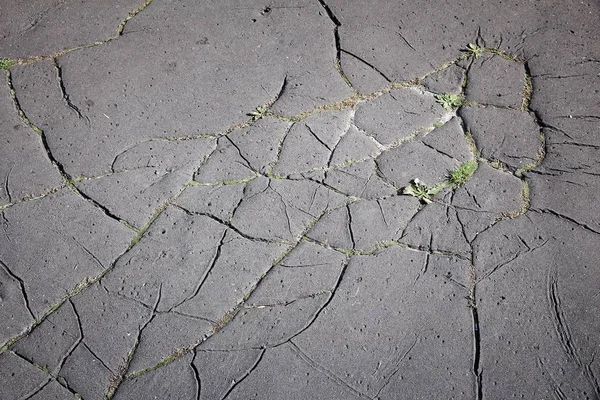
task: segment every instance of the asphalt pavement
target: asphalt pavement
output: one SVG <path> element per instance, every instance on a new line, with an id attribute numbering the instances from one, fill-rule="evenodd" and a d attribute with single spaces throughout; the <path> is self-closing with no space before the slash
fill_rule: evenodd
<path id="1" fill-rule="evenodd" d="M 475 399 L 600 399 L 600 22 L 599 1 L 351 1 L 334 0 L 256 1 L 128 0 L 3 0 L 0 6 L 0 360 L 0 400 L 127 399 Z"/>

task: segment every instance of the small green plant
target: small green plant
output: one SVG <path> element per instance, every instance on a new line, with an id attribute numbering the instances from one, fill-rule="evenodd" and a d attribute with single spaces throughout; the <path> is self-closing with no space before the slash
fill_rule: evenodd
<path id="1" fill-rule="evenodd" d="M 0 70 L 8 69 L 14 65 L 17 64 L 17 60 L 9 58 L 0 58 Z"/>
<path id="2" fill-rule="evenodd" d="M 402 193 L 406 195 L 410 195 L 417 198 L 422 202 L 428 204 L 432 202 L 431 197 L 436 194 L 440 191 L 440 187 L 429 187 L 418 179 L 414 179 L 408 186 L 404 188 Z"/>
<path id="3" fill-rule="evenodd" d="M 437 121 L 433 124 L 434 128 L 438 128 L 444 125 L 444 123 L 440 121 Z"/>
<path id="4" fill-rule="evenodd" d="M 264 105 L 262 105 L 258 107 L 253 111 L 247 114 L 248 116 L 252 117 L 252 120 L 255 121 L 264 117 L 266 114 L 268 110 L 268 106 Z"/>
<path id="5" fill-rule="evenodd" d="M 462 94 L 444 93 L 442 94 L 435 95 L 435 98 L 438 103 L 443 106 L 444 109 L 449 110 L 453 110 L 457 109 L 464 104 L 465 100 L 464 96 Z"/>
<path id="6" fill-rule="evenodd" d="M 475 43 L 469 43 L 463 51 L 473 54 L 476 58 L 480 57 L 486 50 L 486 48 Z"/>
<path id="7" fill-rule="evenodd" d="M 465 184 L 471 177 L 476 170 L 478 166 L 477 161 L 471 160 L 463 163 L 457 168 L 451 171 L 449 171 L 448 182 L 452 187 L 457 188 Z"/>

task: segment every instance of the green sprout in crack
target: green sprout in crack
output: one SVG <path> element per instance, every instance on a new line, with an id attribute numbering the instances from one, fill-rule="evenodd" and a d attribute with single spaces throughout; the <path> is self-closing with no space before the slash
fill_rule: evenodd
<path id="1" fill-rule="evenodd" d="M 266 114 L 268 110 L 268 106 L 264 105 L 262 105 L 258 107 L 253 111 L 247 114 L 248 116 L 252 117 L 252 120 L 255 121 L 264 117 Z"/>
<path id="2" fill-rule="evenodd" d="M 449 110 L 455 110 L 464 104 L 465 100 L 464 96 L 462 94 L 445 93 L 441 94 L 435 95 L 435 98 L 438 103 L 443 106 L 444 109 Z"/>
<path id="3" fill-rule="evenodd" d="M 477 162 L 473 160 L 462 163 L 458 168 L 457 168 L 449 172 L 448 182 L 453 188 L 457 188 L 465 184 L 471 177 L 476 170 L 478 166 Z"/>
<path id="4" fill-rule="evenodd" d="M 414 179 L 408 186 L 404 188 L 402 193 L 406 195 L 410 195 L 417 198 L 422 202 L 428 204 L 432 202 L 431 197 L 436 194 L 440 191 L 440 187 L 429 187 L 418 179 Z"/>
<path id="5" fill-rule="evenodd" d="M 469 43 L 463 51 L 473 54 L 475 58 L 477 58 L 481 56 L 486 50 L 486 48 L 475 43 Z"/>
<path id="6" fill-rule="evenodd" d="M 9 58 L 0 58 L 0 70 L 8 69 L 16 64 L 17 64 L 17 60 Z"/>

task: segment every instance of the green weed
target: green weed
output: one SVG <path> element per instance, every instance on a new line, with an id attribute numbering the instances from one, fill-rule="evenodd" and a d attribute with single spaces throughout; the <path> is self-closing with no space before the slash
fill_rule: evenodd
<path id="1" fill-rule="evenodd" d="M 429 187 L 418 179 L 414 179 L 410 184 L 410 185 L 404 188 L 402 193 L 406 195 L 410 195 L 417 198 L 422 202 L 428 204 L 432 202 L 431 197 L 436 194 L 440 191 L 440 187 Z"/>
<path id="2" fill-rule="evenodd" d="M 449 172 L 448 181 L 451 187 L 457 188 L 465 184 L 471 177 L 476 170 L 478 166 L 477 161 L 471 160 L 463 163 L 457 168 Z"/>
<path id="3" fill-rule="evenodd" d="M 444 109 L 449 110 L 455 110 L 464 104 L 465 100 L 464 96 L 461 94 L 446 93 L 442 94 L 435 95 L 435 98 L 438 103 L 443 106 Z"/>

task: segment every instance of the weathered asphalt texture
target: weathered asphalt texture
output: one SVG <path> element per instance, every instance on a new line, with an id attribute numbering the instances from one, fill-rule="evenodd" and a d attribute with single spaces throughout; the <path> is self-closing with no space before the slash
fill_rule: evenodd
<path id="1" fill-rule="evenodd" d="M 293 2 L 148 0 L 75 1 L 3 0 L 0 9 L 0 226 L 0 399 L 509 399 L 600 399 L 600 152 L 600 8 L 597 1 L 473 2 L 298 0 Z M 449 173 L 475 160 L 478 168 L 466 183 L 449 185 Z M 442 190 L 421 199 L 404 193 L 414 179 Z M 458 108 L 437 101 L 442 94 L 456 94 Z"/>

